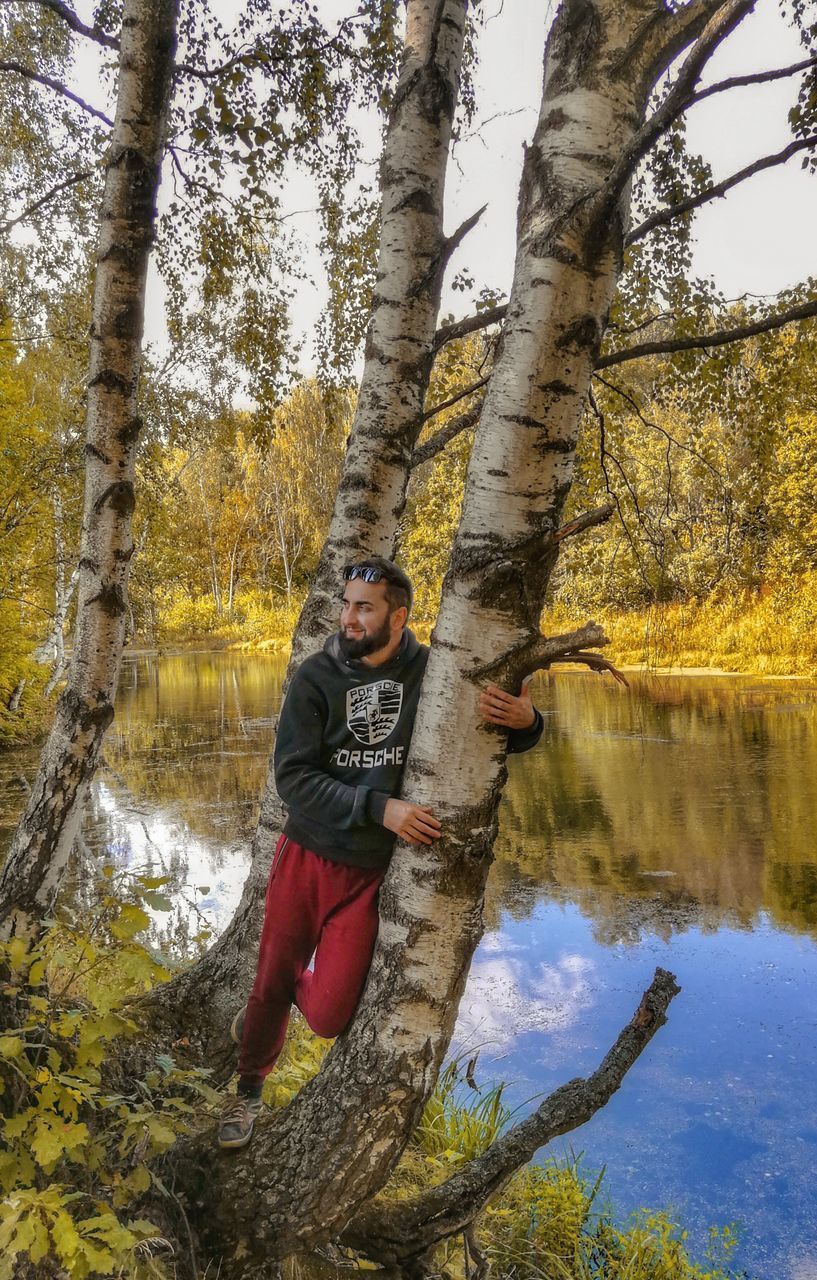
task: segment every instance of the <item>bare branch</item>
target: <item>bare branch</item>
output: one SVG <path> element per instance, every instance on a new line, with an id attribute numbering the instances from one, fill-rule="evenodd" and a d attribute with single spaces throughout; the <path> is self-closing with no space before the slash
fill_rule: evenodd
<path id="1" fill-rule="evenodd" d="M 817 316 L 817 299 L 786 310 L 743 326 L 721 330 L 708 334 L 644 343 L 619 351 L 610 352 L 598 358 L 595 368 L 599 370 L 620 364 L 627 361 L 657 354 L 670 354 L 688 350 L 705 349 L 744 340 L 762 333 L 772 331 L 794 322 Z"/>
<path id="2" fill-rule="evenodd" d="M 487 384 L 490 378 L 490 374 L 483 377 L 474 383 L 458 392 L 447 400 L 435 406 L 423 414 L 422 420 L 424 423 L 468 396 L 473 394 Z"/>
<path id="3" fill-rule="evenodd" d="M 455 438 L 464 431 L 475 425 L 478 421 L 482 410 L 482 401 L 479 405 L 457 417 L 423 443 L 416 446 L 412 453 L 409 465 L 410 471 L 435 457 Z"/>
<path id="4" fill-rule="evenodd" d="M 787 78 L 800 72 L 817 66 L 817 54 L 809 58 L 784 68 L 731 77 L 711 85 L 695 93 L 688 101 L 687 106 L 692 106 L 718 93 L 737 87 L 742 87 L 771 82 L 783 78 Z"/>
<path id="5" fill-rule="evenodd" d="M 201 80 L 208 80 L 216 78 L 237 66 L 264 66 L 270 59 L 262 56 L 257 48 L 253 48 L 243 51 L 216 67 L 197 67 L 188 63 L 177 63 L 175 70 Z"/>
<path id="6" fill-rule="evenodd" d="M 722 196 L 733 187 L 764 170 L 785 163 L 794 155 L 800 151 L 817 146 L 817 134 L 808 137 L 794 140 L 779 152 L 761 158 L 746 166 L 729 177 L 684 200 L 657 212 L 646 219 L 629 233 L 624 241 L 627 246 L 633 244 L 658 227 L 665 225 L 682 215 L 714 199 Z"/>
<path id="7" fill-rule="evenodd" d="M 606 522 L 611 517 L 615 510 L 614 505 L 609 503 L 598 507 L 582 515 L 567 523 L 553 534 L 553 541 L 559 543 L 567 538 L 578 534 L 589 528 Z"/>
<path id="8" fill-rule="evenodd" d="M 54 186 L 43 196 L 28 206 L 17 216 L 0 223 L 0 231 L 7 232 L 15 226 L 25 221 L 56 197 L 62 191 L 92 176 L 93 170 L 86 170 L 75 174 Z"/>
<path id="9" fill-rule="evenodd" d="M 478 223 L 487 208 L 487 203 L 465 219 L 451 235 L 445 238 L 443 255 L 446 261 L 469 233 Z"/>
<path id="10" fill-rule="evenodd" d="M 462 320 L 441 327 L 435 337 L 433 347 L 435 352 L 439 350 L 450 341 L 458 339 L 503 321 L 507 313 L 507 304 L 501 304 Z"/>
<path id="11" fill-rule="evenodd" d="M 596 1071 L 586 1079 L 576 1078 L 551 1093 L 533 1113 L 497 1139 L 485 1154 L 467 1163 L 455 1176 L 410 1200 L 391 1204 L 380 1201 L 364 1209 L 343 1232 L 342 1242 L 358 1249 L 377 1262 L 394 1263 L 425 1253 L 430 1247 L 467 1229 L 489 1201 L 509 1182 L 511 1178 L 546 1143 L 586 1122 L 609 1101 L 634 1063 L 666 1020 L 668 1006 L 680 990 L 672 973 L 658 967 L 630 1023 L 624 1028 Z"/>
<path id="12" fill-rule="evenodd" d="M 686 107 L 698 79 L 712 54 L 724 38 L 751 9 L 756 0 L 727 0 L 712 13 L 685 59 L 672 86 L 663 102 L 626 145 L 593 202 L 592 216 L 598 226 L 606 221 L 640 161 Z M 712 11 L 712 4 L 704 0 L 699 5 L 694 0 L 675 14 L 675 19 L 684 24 L 680 30 L 684 39 L 688 39 L 689 23 Z"/>
<path id="13" fill-rule="evenodd" d="M 28 68 L 19 63 L 11 61 L 2 61 L 0 65 L 0 72 L 14 73 L 51 89 L 80 107 L 87 113 L 99 119 L 109 127 L 113 127 L 113 121 L 106 115 L 92 106 L 69 89 L 61 82 L 51 77 Z"/>
<path id="14" fill-rule="evenodd" d="M 687 453 L 705 466 L 721 484 L 724 480 L 723 475 L 706 457 L 693 447 L 677 438 L 662 425 L 647 418 L 634 396 L 622 387 L 597 373 L 593 376 L 603 385 L 616 394 L 629 406 L 641 423 L 649 429 L 663 436 L 669 445 Z"/>
<path id="15" fill-rule="evenodd" d="M 97 26 L 91 27 L 84 23 L 63 0 L 22 0 L 22 2 L 35 3 L 59 16 L 74 32 L 88 38 L 105 47 L 116 50 L 120 47 L 119 41 Z M 13 0 L 3 0 L 3 3 L 9 3 Z"/>
<path id="16" fill-rule="evenodd" d="M 604 656 L 586 651 L 586 645 L 604 646 L 610 642 L 600 625 L 590 621 L 574 632 L 548 637 L 537 634 L 506 652 L 491 662 L 477 667 L 468 674 L 473 682 L 488 680 L 510 690 L 519 690 L 524 678 L 539 670 L 547 670 L 555 663 L 581 663 L 598 672 L 610 672 L 619 683 L 628 686 L 625 677 Z"/>

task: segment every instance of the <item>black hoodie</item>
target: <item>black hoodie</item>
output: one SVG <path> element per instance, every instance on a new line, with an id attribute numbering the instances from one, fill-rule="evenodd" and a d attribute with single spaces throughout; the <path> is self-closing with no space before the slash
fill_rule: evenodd
<path id="1" fill-rule="evenodd" d="M 387 663 L 374 667 L 342 655 L 338 633 L 328 639 L 322 652 L 304 660 L 292 680 L 279 719 L 274 759 L 277 790 L 289 809 L 284 835 L 329 860 L 364 867 L 386 867 L 396 836 L 382 825 L 387 800 L 398 793 L 410 742 L 429 650 L 407 629 L 396 653 Z M 544 723 L 540 713 L 529 730 L 510 731 L 508 751 L 524 751 L 537 743 Z"/>

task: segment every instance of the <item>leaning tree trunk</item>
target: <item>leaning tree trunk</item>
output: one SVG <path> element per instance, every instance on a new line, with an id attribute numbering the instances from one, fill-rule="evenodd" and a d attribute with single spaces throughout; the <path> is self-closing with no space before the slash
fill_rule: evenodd
<path id="1" fill-rule="evenodd" d="M 178 0 L 124 0 L 117 109 L 106 165 L 93 302 L 86 425 L 86 480 L 75 639 L 68 684 L 58 703 L 55 722 L 44 749 L 29 801 L 13 840 L 0 883 L 0 919 L 5 933 L 30 931 L 48 910 L 59 885 L 78 828 L 87 787 L 94 772 L 103 735 L 111 722 L 127 618 L 127 586 L 131 554 L 135 456 L 142 424 L 137 405 L 147 265 L 153 239 L 175 46 Z"/>
<path id="2" fill-rule="evenodd" d="M 675 13 L 657 9 L 654 0 L 567 0 L 559 11 L 548 39 L 541 113 L 522 179 L 515 274 L 503 342 L 491 379 L 470 464 L 463 513 L 445 585 L 405 778 L 404 795 L 431 808 L 443 822 L 442 837 L 429 849 L 399 844 L 381 893 L 381 926 L 369 980 L 351 1031 L 337 1041 L 317 1078 L 234 1160 L 213 1163 L 207 1134 L 179 1145 L 170 1156 L 177 1190 L 183 1189 L 189 1216 L 209 1253 L 222 1258 L 222 1275 L 238 1275 L 231 1257 L 237 1250 L 243 1269 L 338 1234 L 362 1204 L 381 1188 L 421 1114 L 450 1039 L 471 959 L 483 929 L 482 904 L 505 773 L 505 739 L 479 720 L 478 686 L 489 678 L 518 689 L 521 676 L 555 656 L 538 635 L 538 622 L 572 470 L 582 409 L 619 274 L 628 203 L 627 172 L 637 160 L 639 134 L 652 84 L 668 63 L 705 25 L 716 3 L 694 3 Z M 592 624 L 564 641 L 563 649 L 600 640 Z M 740 17 L 752 0 L 734 0 L 720 8 Z"/>
<path id="3" fill-rule="evenodd" d="M 446 239 L 443 234 L 444 183 L 459 83 L 468 0 L 408 0 L 405 54 L 388 127 L 381 169 L 382 198 L 379 260 L 359 396 L 328 536 L 295 632 L 288 674 L 337 627 L 339 573 L 344 563 L 369 554 L 392 554 L 411 469 L 411 455 L 422 426 L 422 416 L 431 371 L 442 281 L 447 261 L 466 228 Z M 268 870 L 283 816 L 271 766 L 253 845 L 251 866 L 234 919 L 204 958 L 193 968 L 150 994 L 141 1005 L 152 1031 L 186 1036 L 211 1065 L 234 1056 L 225 1032 L 236 1007 L 244 1001 L 254 973 Z"/>

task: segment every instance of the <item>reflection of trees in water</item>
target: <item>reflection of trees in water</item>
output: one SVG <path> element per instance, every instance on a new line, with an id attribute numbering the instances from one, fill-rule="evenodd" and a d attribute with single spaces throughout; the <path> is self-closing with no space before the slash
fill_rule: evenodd
<path id="1" fill-rule="evenodd" d="M 105 758 L 140 806 L 167 809 L 175 821 L 185 823 L 193 834 L 208 839 L 232 842 L 252 835 L 272 744 L 272 718 L 278 711 L 283 660 L 279 657 L 228 655 L 188 655 L 135 661 L 126 675 L 116 721 L 106 740 Z"/>
<path id="2" fill-rule="evenodd" d="M 577 902 L 603 940 L 629 940 L 645 929 L 665 938 L 690 926 L 713 929 L 724 923 L 749 925 L 763 909 L 781 926 L 817 934 L 817 864 L 812 835 L 817 814 L 817 687 L 736 679 L 633 678 L 629 694 L 597 677 L 561 674 L 537 682 L 536 701 L 547 713 L 542 745 L 530 755 L 513 760 L 486 903 L 486 922 L 495 927 L 502 909 L 524 920 L 541 895 Z M 88 840 L 95 847 L 108 846 L 127 821 L 151 823 L 158 814 L 171 835 L 161 853 L 175 882 L 186 880 L 185 839 L 206 841 L 214 871 L 223 865 L 222 848 L 250 839 L 265 778 L 284 662 L 280 657 L 188 654 L 125 663 L 115 723 L 106 741 L 105 757 L 114 773 L 102 771 L 105 803 L 95 791 L 87 815 Z M 4 802 L 10 824 L 23 802 L 13 776 L 26 766 L 6 758 Z"/>
<path id="3" fill-rule="evenodd" d="M 662 937 L 694 925 L 710 930 L 724 923 L 749 925 L 763 909 L 782 926 L 817 933 L 817 866 L 812 834 L 817 813 L 817 689 L 730 679 L 635 679 L 630 694 L 590 676 L 557 676 L 539 685 L 538 704 L 549 712 L 542 746 L 530 756 L 512 763 L 486 908 L 488 921 L 495 925 L 501 908 L 523 919 L 529 913 L 532 890 L 541 885 L 547 895 L 577 901 L 605 938 L 620 939 L 646 928 Z"/>

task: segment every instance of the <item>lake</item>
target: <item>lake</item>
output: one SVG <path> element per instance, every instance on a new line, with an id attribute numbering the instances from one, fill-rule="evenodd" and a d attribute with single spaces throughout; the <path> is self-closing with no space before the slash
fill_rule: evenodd
<path id="1" fill-rule="evenodd" d="M 480 1051 L 477 1079 L 509 1082 L 508 1098 L 523 1107 L 565 1080 L 592 1070 L 630 1017 L 657 964 L 674 971 L 682 988 L 661 1030 L 606 1109 L 545 1154 L 580 1153 L 588 1171 L 606 1166 L 606 1191 L 622 1216 L 642 1206 L 669 1209 L 689 1228 L 692 1252 L 701 1259 L 710 1224 L 736 1223 L 741 1237 L 733 1265 L 757 1280 L 817 1280 L 817 1075 L 813 1065 L 817 1021 L 817 685 L 726 676 L 633 676 L 630 691 L 589 673 L 561 672 L 534 682 L 534 698 L 546 718 L 543 742 L 533 753 L 512 759 L 486 907 L 487 926 L 461 1008 L 455 1048 Z M 176 912 L 157 918 L 157 939 L 167 950 L 187 951 L 203 920 L 223 929 L 238 899 L 266 767 L 283 668 L 281 657 L 189 654 L 125 661 L 115 722 L 89 806 L 85 840 L 121 868 L 171 875 L 182 896 Z M 0 755 L 0 849 L 6 843 L 22 801 L 18 774 L 34 770 L 36 751 Z"/>

